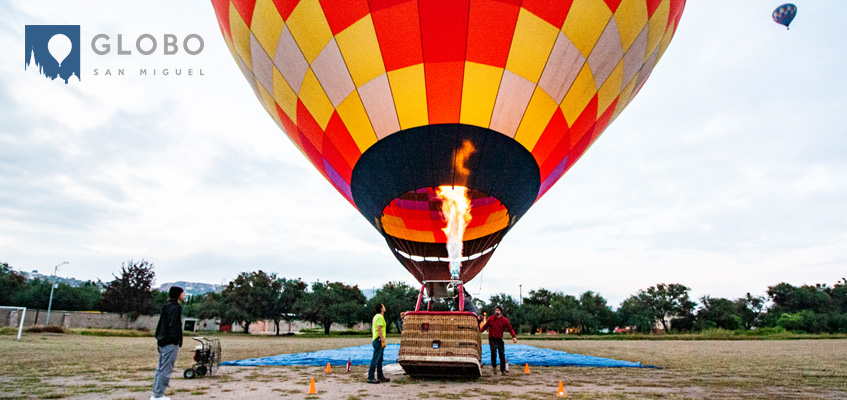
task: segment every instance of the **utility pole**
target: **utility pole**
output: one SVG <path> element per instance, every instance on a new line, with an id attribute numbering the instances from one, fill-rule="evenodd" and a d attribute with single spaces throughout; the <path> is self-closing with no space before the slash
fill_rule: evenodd
<path id="1" fill-rule="evenodd" d="M 48 310 L 46 319 L 45 326 L 49 326 L 49 321 L 52 304 L 53 293 L 56 286 L 57 271 L 59 266 L 69 263 L 67 261 L 63 261 L 63 262 L 55 266 L 54 269 L 53 280 L 51 286 L 51 290 L 50 297 L 48 305 Z"/>
<path id="2" fill-rule="evenodd" d="M 522 284 L 519 284 L 519 295 L 520 301 L 519 305 L 522 306 Z"/>

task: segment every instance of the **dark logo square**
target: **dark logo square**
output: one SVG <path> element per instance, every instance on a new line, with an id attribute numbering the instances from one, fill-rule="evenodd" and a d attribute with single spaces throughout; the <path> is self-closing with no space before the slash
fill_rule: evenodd
<path id="1" fill-rule="evenodd" d="M 60 77 L 67 84 L 69 80 L 74 77 L 79 81 L 80 75 L 80 55 L 81 51 L 80 40 L 80 25 L 25 25 L 25 69 L 37 71 L 41 75 L 53 80 Z"/>

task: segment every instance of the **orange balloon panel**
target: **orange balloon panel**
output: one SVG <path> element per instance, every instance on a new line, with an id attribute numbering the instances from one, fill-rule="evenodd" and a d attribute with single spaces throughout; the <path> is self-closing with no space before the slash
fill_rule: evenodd
<path id="1" fill-rule="evenodd" d="M 447 239 L 443 230 L 446 226 L 446 220 L 441 209 L 442 201 L 438 196 L 434 188 L 425 188 L 406 193 L 391 202 L 383 211 L 382 226 L 385 233 L 398 238 L 414 241 L 432 243 L 445 243 Z M 489 235 L 506 228 L 509 221 L 509 216 L 505 206 L 496 199 L 479 191 L 471 191 L 468 195 L 471 205 L 470 211 L 471 219 L 464 233 L 464 240 L 471 240 L 476 239 Z"/>

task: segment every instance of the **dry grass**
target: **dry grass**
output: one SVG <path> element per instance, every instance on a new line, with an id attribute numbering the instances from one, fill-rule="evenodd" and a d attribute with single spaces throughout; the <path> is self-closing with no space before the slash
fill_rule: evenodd
<path id="1" fill-rule="evenodd" d="M 568 397 L 588 399 L 619 399 L 623 398 L 656 399 L 812 398 L 847 399 L 847 340 L 736 341 L 664 341 L 532 340 L 531 345 L 582 354 L 641 362 L 646 365 L 658 365 L 663 369 L 532 367 L 531 375 L 524 375 L 522 365 L 509 377 L 492 376 L 488 369 L 478 381 L 437 381 L 415 380 L 396 372 L 390 383 L 377 386 L 364 383 L 365 366 L 356 366 L 353 374 L 335 373 L 327 377 L 322 367 L 225 367 L 218 376 L 189 380 L 174 376 L 170 392 L 179 398 L 303 398 L 311 376 L 318 381 L 318 394 L 310 397 L 321 399 L 409 398 L 452 399 L 534 399 L 551 398 L 560 380 L 566 381 Z M 111 398 L 148 399 L 156 357 L 155 341 L 148 337 L 108 337 L 38 333 L 24 335 L 19 343 L 14 336 L 0 336 L 0 398 Z M 224 335 L 221 339 L 225 359 L 239 359 L 353 346 L 366 343 L 368 339 L 335 337 L 329 339 Z M 191 365 L 191 351 L 182 351 L 177 362 L 178 372 Z M 193 348 L 193 341 L 187 340 L 184 350 Z"/>

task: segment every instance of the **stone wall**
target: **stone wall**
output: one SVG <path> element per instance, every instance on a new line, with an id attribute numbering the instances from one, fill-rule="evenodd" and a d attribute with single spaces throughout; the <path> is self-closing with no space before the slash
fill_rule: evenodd
<path id="1" fill-rule="evenodd" d="M 51 310 L 50 315 L 49 325 L 67 328 L 121 329 L 144 329 L 155 330 L 159 319 L 158 315 L 151 316 L 145 315 L 141 316 L 134 321 L 130 320 L 127 316 L 116 313 L 104 313 L 93 311 L 73 311 Z M 24 322 L 24 328 L 36 325 L 45 325 L 47 321 L 47 310 L 27 309 Z M 18 327 L 20 310 L 0 309 L 0 326 Z M 200 320 L 195 323 L 195 329 L 215 330 L 219 328 L 217 321 L 211 320 Z"/>
<path id="2" fill-rule="evenodd" d="M 121 329 L 144 329 L 155 330 L 158 323 L 159 316 L 140 316 L 136 321 L 131 321 L 126 315 L 122 316 L 116 313 L 104 313 L 93 311 L 73 311 L 51 310 L 49 325 L 68 328 Z M 297 333 L 304 329 L 322 328 L 314 323 L 297 320 L 290 323 L 280 321 L 280 334 Z M 37 325 L 45 325 L 47 317 L 46 310 L 27 309 L 24 324 L 25 328 Z M 0 326 L 18 328 L 20 310 L 0 309 Z M 250 334 L 275 334 L 275 326 L 273 320 L 266 320 L 253 323 L 249 326 Z M 219 330 L 220 325 L 218 320 L 198 320 L 191 318 L 182 318 L 195 321 L 195 330 Z M 341 324 L 332 324 L 331 331 L 344 331 L 349 329 Z M 354 325 L 353 330 L 370 330 L 370 324 L 361 324 Z M 243 332 L 243 328 L 237 324 L 232 324 L 232 332 Z"/>
<path id="3" fill-rule="evenodd" d="M 323 327 L 310 322 L 296 320 L 291 322 L 289 330 L 289 324 L 284 321 L 280 321 L 280 334 L 285 334 L 289 332 L 297 333 L 304 329 L 313 329 Z M 249 328 L 250 334 L 275 334 L 276 328 L 273 320 L 264 320 L 255 322 L 250 324 Z M 370 324 L 364 324 L 360 323 L 350 328 L 353 330 L 370 330 Z M 345 331 L 349 329 L 346 326 L 338 324 L 332 324 L 331 331 Z M 232 332 L 244 332 L 243 327 L 238 324 L 232 324 Z"/>

